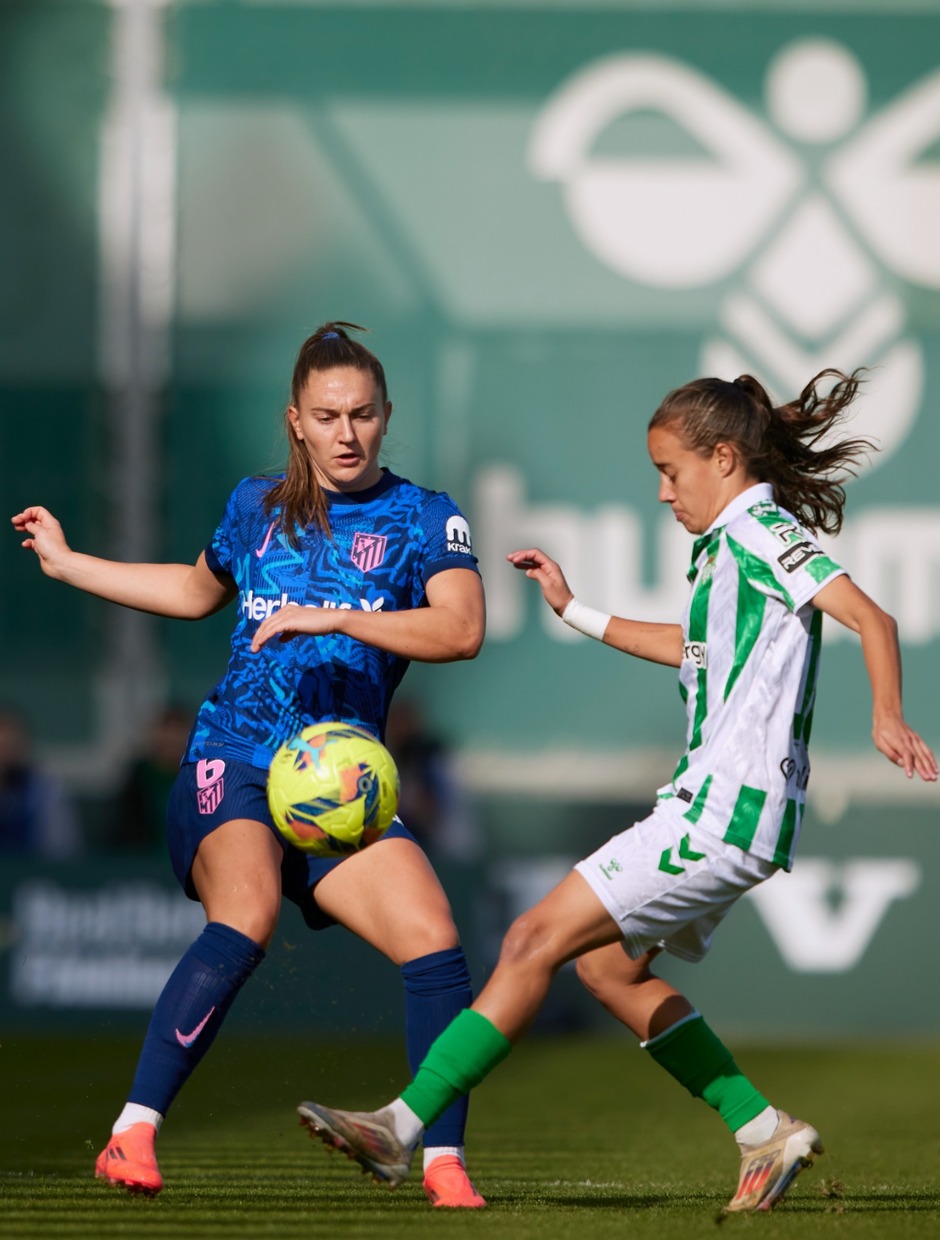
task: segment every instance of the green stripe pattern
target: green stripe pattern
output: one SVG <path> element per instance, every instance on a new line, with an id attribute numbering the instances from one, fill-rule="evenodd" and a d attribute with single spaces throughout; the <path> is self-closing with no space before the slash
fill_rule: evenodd
<path id="1" fill-rule="evenodd" d="M 811 733 L 818 663 L 821 647 L 823 613 L 814 607 L 809 629 L 810 647 L 808 665 L 803 697 L 799 712 L 794 716 L 793 727 L 793 736 L 795 740 L 803 740 L 804 744 L 808 744 Z"/>
<path id="2" fill-rule="evenodd" d="M 701 575 L 695 588 L 691 604 L 689 622 L 689 641 L 707 643 L 708 612 L 713 576 L 711 572 Z M 697 681 L 694 718 L 689 745 L 690 752 L 702 744 L 702 729 L 707 713 L 708 671 L 707 666 L 697 669 Z M 721 531 L 715 531 L 707 550 L 709 559 L 718 555 Z"/>
<path id="3" fill-rule="evenodd" d="M 690 808 L 684 815 L 687 820 L 693 823 L 698 823 L 704 810 L 712 780 L 712 776 L 710 773 L 703 782 Z"/>
<path id="4" fill-rule="evenodd" d="M 801 807 L 795 799 L 788 798 L 778 839 L 773 859 L 774 864 L 789 869 L 792 860 L 791 856 L 795 834 L 801 820 Z"/>
<path id="5" fill-rule="evenodd" d="M 749 561 L 755 558 L 739 544 L 728 538 L 729 549 L 738 567 L 738 579 L 734 658 L 724 689 L 724 699 L 727 700 L 759 637 L 766 607 L 767 596 L 759 590 L 752 588 L 753 566 L 749 566 Z"/>
<path id="6" fill-rule="evenodd" d="M 756 832 L 761 812 L 767 797 L 766 791 L 742 785 L 734 807 L 729 825 L 724 836 L 724 841 L 739 847 L 745 851 L 749 850 Z"/>
<path id="7" fill-rule="evenodd" d="M 684 669 L 679 685 L 683 700 L 692 706 L 688 747 L 673 773 L 673 786 L 679 788 L 690 767 L 695 767 L 694 797 L 682 816 L 692 824 L 730 813 L 722 838 L 728 844 L 750 853 L 759 837 L 762 851 L 771 842 L 774 864 L 789 869 L 803 811 L 802 797 L 786 797 L 782 787 L 771 791 L 736 782 L 748 773 L 745 765 L 731 782 L 714 770 L 702 779 L 698 764 L 704 765 L 702 747 L 709 715 L 709 671 L 714 710 L 733 709 L 728 703 L 737 686 L 748 679 L 762 648 L 762 636 L 778 601 L 794 616 L 797 610 L 796 598 L 778 578 L 769 562 L 729 535 L 725 526 L 700 538 L 695 545 L 691 569 L 692 595 L 689 607 L 687 641 L 702 644 L 709 655 L 709 637 L 728 643 L 734 621 L 733 652 L 725 648 L 701 667 Z M 798 692 L 798 706 L 792 721 L 792 737 L 798 754 L 810 736 L 822 632 L 822 613 L 814 609 L 809 621 L 805 681 Z M 806 533 L 772 504 L 752 507 L 750 514 L 775 535 L 783 548 L 807 541 Z M 821 582 L 838 568 L 821 552 L 804 563 L 813 579 Z M 768 835 L 782 810 L 776 841 L 770 842 L 760 829 L 766 807 L 775 821 L 764 824 Z M 786 746 L 779 727 L 787 721 L 778 719 L 771 731 Z M 715 576 L 721 581 L 720 596 L 712 591 Z M 726 543 L 728 560 L 720 544 Z"/>
<path id="8" fill-rule="evenodd" d="M 726 543 L 739 566 L 739 571 L 756 587 L 773 596 L 781 599 L 792 613 L 795 609 L 795 602 L 792 597 L 778 581 L 767 563 L 729 536 Z"/>

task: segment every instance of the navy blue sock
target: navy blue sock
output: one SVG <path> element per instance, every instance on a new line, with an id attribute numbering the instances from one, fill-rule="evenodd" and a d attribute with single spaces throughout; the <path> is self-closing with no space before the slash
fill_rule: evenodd
<path id="1" fill-rule="evenodd" d="M 167 982 L 155 1006 L 141 1052 L 128 1100 L 153 1109 L 165 1115 L 172 1102 L 211 1045 L 240 988 L 265 957 L 265 951 L 250 938 L 221 923 L 210 922 L 185 953 Z"/>
<path id="2" fill-rule="evenodd" d="M 416 1071 L 431 1044 L 458 1013 L 470 1005 L 472 998 L 469 969 L 462 948 L 456 947 L 411 960 L 401 967 L 406 999 L 406 1035 L 408 1058 L 412 1073 Z M 451 1105 L 425 1132 L 423 1139 L 424 1146 L 463 1146 L 469 1100 L 465 1095 Z"/>

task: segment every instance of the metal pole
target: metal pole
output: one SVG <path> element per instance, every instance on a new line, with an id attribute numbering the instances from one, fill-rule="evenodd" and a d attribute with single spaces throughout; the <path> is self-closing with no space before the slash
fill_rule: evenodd
<path id="1" fill-rule="evenodd" d="M 111 0 L 114 11 L 111 51 L 111 95 L 103 123 L 98 194 L 99 248 L 98 371 L 108 407 L 110 453 L 107 482 L 111 516 L 111 541 L 106 553 L 116 559 L 134 562 L 153 560 L 158 552 L 158 511 L 160 472 L 159 427 L 162 397 L 168 376 L 170 333 L 174 299 L 176 116 L 164 86 L 164 22 L 168 0 Z M 81 750 L 62 755 L 58 765 L 75 783 L 96 784 L 113 776 L 163 695 L 163 673 L 153 617 L 116 607 L 109 618 L 104 657 L 97 685 L 97 735 Z"/>

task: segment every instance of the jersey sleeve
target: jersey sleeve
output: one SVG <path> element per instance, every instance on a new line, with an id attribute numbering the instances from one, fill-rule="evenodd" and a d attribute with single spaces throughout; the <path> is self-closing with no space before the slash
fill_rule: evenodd
<path id="1" fill-rule="evenodd" d="M 240 483 L 230 495 L 225 508 L 223 516 L 204 552 L 207 565 L 214 574 L 233 576 L 233 567 L 234 549 L 237 540 L 236 533 L 239 522 L 239 492 L 244 488 L 244 483 Z"/>
<path id="2" fill-rule="evenodd" d="M 469 569 L 479 574 L 478 561 L 474 554 L 469 524 L 452 499 L 444 493 L 438 493 L 432 497 L 422 513 L 422 525 L 425 547 L 421 573 L 423 587 L 437 573 L 456 567 Z"/>
<path id="3" fill-rule="evenodd" d="M 746 576 L 757 589 L 780 598 L 791 611 L 795 612 L 806 605 L 829 582 L 847 571 L 828 555 L 810 533 L 787 514 L 778 511 L 771 516 L 763 516 L 751 522 L 740 531 L 740 544 L 753 556 L 753 562 L 746 556 L 737 555 Z M 738 532 L 729 530 L 729 547 Z"/>

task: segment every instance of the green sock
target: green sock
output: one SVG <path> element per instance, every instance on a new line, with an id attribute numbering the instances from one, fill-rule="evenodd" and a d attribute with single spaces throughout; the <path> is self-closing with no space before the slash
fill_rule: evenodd
<path id="1" fill-rule="evenodd" d="M 719 1113 L 733 1133 L 770 1105 L 741 1072 L 729 1051 L 697 1013 L 646 1044 L 646 1048 L 654 1059 L 695 1097 L 699 1097 Z"/>
<path id="2" fill-rule="evenodd" d="M 459 1097 L 467 1093 L 487 1076 L 511 1051 L 512 1043 L 487 1019 L 469 1007 L 460 1012 L 431 1045 L 412 1082 L 404 1090 L 401 1097 L 426 1127 L 436 1119 Z"/>

